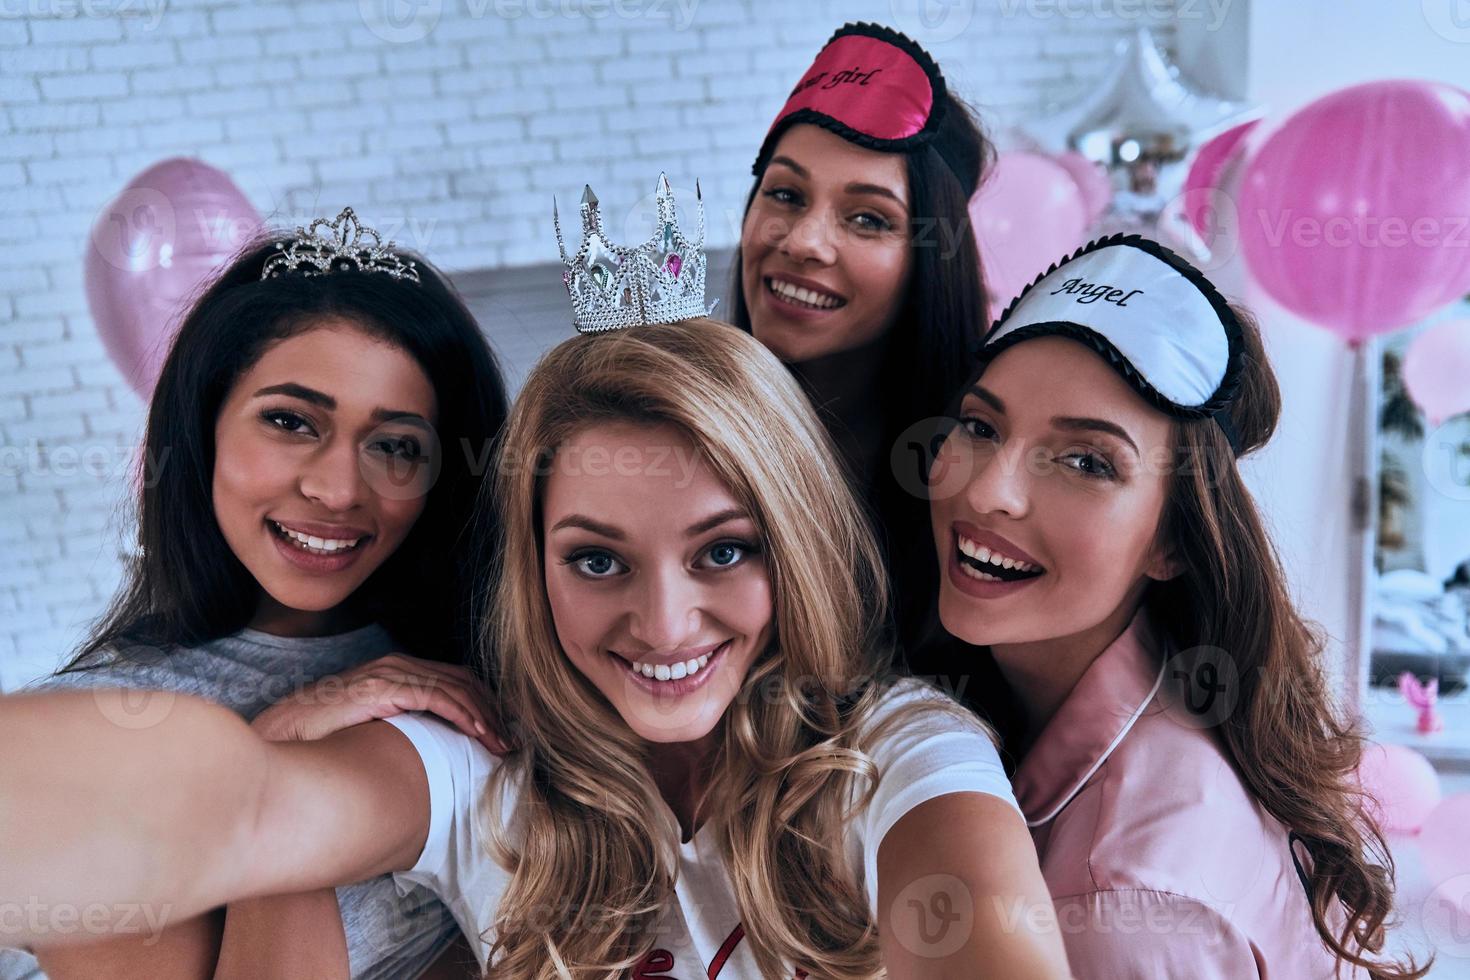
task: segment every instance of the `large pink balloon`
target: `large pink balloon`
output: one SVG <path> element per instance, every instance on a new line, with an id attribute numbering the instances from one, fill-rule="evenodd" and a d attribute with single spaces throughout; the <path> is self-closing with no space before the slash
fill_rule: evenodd
<path id="1" fill-rule="evenodd" d="M 1365 748 L 1357 773 L 1359 782 L 1369 798 L 1369 807 L 1382 827 L 1387 830 L 1411 833 L 1418 831 L 1428 814 L 1439 804 L 1441 797 L 1439 778 L 1432 765 L 1419 753 L 1403 746 L 1371 744 Z"/>
<path id="2" fill-rule="evenodd" d="M 1052 158 L 1069 173 L 1077 184 L 1083 200 L 1089 226 L 1103 215 L 1113 197 L 1113 189 L 1107 170 L 1100 164 L 1074 150 L 1068 150 Z"/>
<path id="3" fill-rule="evenodd" d="M 1252 120 L 1230 128 L 1207 141 L 1198 149 L 1189 167 L 1181 192 L 1185 199 L 1185 213 L 1197 233 L 1203 236 L 1211 235 L 1208 212 L 1211 194 L 1219 190 L 1220 182 L 1225 170 L 1243 150 L 1245 138 L 1258 124 L 1260 120 Z"/>
<path id="4" fill-rule="evenodd" d="M 1417 320 L 1470 290 L 1470 93 L 1439 82 L 1386 81 L 1354 86 L 1317 100 L 1288 119 L 1246 164 L 1239 211 L 1241 247 L 1254 278 L 1279 304 L 1353 342 Z"/>
<path id="5" fill-rule="evenodd" d="M 1423 411 L 1433 426 L 1452 416 L 1470 411 L 1470 319 L 1454 319 L 1436 323 L 1419 334 L 1408 347 L 1403 362 L 1403 379 L 1409 395 Z"/>
<path id="6" fill-rule="evenodd" d="M 149 398 L 182 313 L 191 297 L 223 262 L 258 232 L 262 219 L 226 173 L 193 159 L 176 158 L 157 163 L 134 178 L 100 213 L 93 227 L 84 262 L 86 294 L 93 319 L 107 351 L 129 384 L 145 401 Z"/>
<path id="7" fill-rule="evenodd" d="M 1424 819 L 1419 836 L 1419 841 L 1425 865 L 1440 880 L 1459 875 L 1470 874 L 1470 793 L 1456 793 L 1445 797 Z"/>
<path id="8" fill-rule="evenodd" d="M 1025 286 L 1080 243 L 1088 222 L 1087 209 L 1077 183 L 1063 166 L 1045 155 L 1028 152 L 1001 153 L 988 179 L 970 202 L 970 213 L 978 240 L 992 317 L 998 315 Z"/>

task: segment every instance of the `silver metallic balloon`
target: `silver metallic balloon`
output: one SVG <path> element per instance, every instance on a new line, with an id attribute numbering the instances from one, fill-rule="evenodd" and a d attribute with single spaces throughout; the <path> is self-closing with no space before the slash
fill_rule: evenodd
<path id="1" fill-rule="evenodd" d="M 1165 204 L 1180 193 L 1192 153 L 1209 138 L 1239 123 L 1260 116 L 1260 109 L 1248 103 L 1221 98 L 1192 87 L 1160 48 L 1148 28 L 1143 28 L 1117 44 L 1117 58 L 1103 79 L 1080 101 L 1022 125 L 1021 129 L 1043 149 L 1056 154 L 1072 149 L 1106 167 L 1115 188 L 1112 204 L 1088 234 L 1100 234 L 1126 230 L 1152 233 Z"/>

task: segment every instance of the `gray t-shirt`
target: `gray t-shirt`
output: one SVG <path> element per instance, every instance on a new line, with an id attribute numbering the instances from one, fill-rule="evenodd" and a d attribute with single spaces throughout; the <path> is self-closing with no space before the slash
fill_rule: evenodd
<path id="1" fill-rule="evenodd" d="M 25 689 L 110 687 L 174 691 L 201 696 L 231 708 L 248 721 L 268 706 L 317 678 L 338 674 L 399 649 L 386 631 L 376 624 L 346 633 L 327 637 L 295 638 L 278 636 L 250 629 L 201 645 L 165 653 L 151 648 L 131 648 L 125 661 L 111 656 L 99 667 L 47 677 Z M 437 958 L 460 930 L 449 910 L 426 889 L 420 887 L 400 898 L 389 875 L 337 889 L 353 980 L 411 980 Z M 15 976 L 43 980 L 43 973 L 28 973 L 19 960 L 34 963 L 25 953 L 0 953 L 0 979 Z M 123 710 L 147 712 L 149 699 L 140 695 L 138 702 L 129 702 Z"/>

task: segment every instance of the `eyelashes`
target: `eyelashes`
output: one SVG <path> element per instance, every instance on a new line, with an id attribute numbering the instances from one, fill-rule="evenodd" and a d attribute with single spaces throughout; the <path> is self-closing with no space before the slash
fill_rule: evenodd
<path id="1" fill-rule="evenodd" d="M 1111 460 L 1104 454 L 1093 450 L 1078 450 L 1061 455 L 1056 460 L 1085 478 L 1117 482 L 1119 478 L 1118 470 Z M 960 427 L 973 439 L 984 441 L 995 441 L 1000 436 L 990 424 L 979 418 L 967 415 L 960 420 Z"/>
<path id="2" fill-rule="evenodd" d="M 586 548 L 578 550 L 559 560 L 561 564 L 573 566 L 580 575 L 593 580 L 611 579 L 622 573 L 613 573 L 611 566 L 617 566 L 627 571 L 626 565 L 609 551 L 601 548 Z M 747 541 L 731 539 L 712 544 L 701 553 L 705 557 L 713 557 L 716 553 L 735 551 L 740 553 L 740 559 L 703 566 L 701 570 L 716 571 L 739 567 L 762 552 L 759 544 Z M 591 564 L 597 564 L 600 570 L 592 568 Z"/>

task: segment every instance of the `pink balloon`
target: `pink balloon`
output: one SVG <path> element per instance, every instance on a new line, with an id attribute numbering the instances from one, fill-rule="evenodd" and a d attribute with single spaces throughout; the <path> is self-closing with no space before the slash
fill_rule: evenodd
<path id="1" fill-rule="evenodd" d="M 1253 120 L 1233 127 L 1206 141 L 1197 151 L 1187 173 L 1182 189 L 1185 200 L 1184 211 L 1196 232 L 1203 236 L 1209 235 L 1207 206 L 1210 194 L 1218 190 L 1225 170 L 1243 150 L 1245 138 L 1258 124 L 1260 120 Z"/>
<path id="2" fill-rule="evenodd" d="M 1406 351 L 1403 363 L 1403 380 L 1410 396 L 1435 426 L 1450 417 L 1470 410 L 1470 319 L 1453 319 L 1434 324 L 1415 337 Z"/>
<path id="3" fill-rule="evenodd" d="M 1048 156 L 1029 152 L 1001 153 L 988 179 L 970 202 L 970 213 L 978 240 L 987 290 L 992 303 L 991 318 L 999 314 L 1020 291 L 1053 263 L 1078 246 L 1088 223 L 1086 207 L 1077 183 L 1064 167 Z"/>
<path id="4" fill-rule="evenodd" d="M 1096 221 L 1105 211 L 1113 198 L 1113 188 L 1107 172 L 1103 166 L 1073 149 L 1057 155 L 1052 158 L 1069 173 L 1077 184 L 1083 199 L 1088 225 Z"/>
<path id="5" fill-rule="evenodd" d="M 260 230 L 261 218 L 226 173 L 195 159 L 175 158 L 157 163 L 134 178 L 100 213 L 92 229 L 84 261 L 86 293 L 93 320 L 109 354 L 131 387 L 145 400 L 149 398 L 182 313 L 195 292 L 209 280 L 216 269 Z"/>
<path id="6" fill-rule="evenodd" d="M 1431 764 L 1419 753 L 1404 746 L 1371 744 L 1366 746 L 1357 773 L 1360 784 L 1369 797 L 1368 807 L 1384 830 L 1412 833 L 1418 831 L 1427 816 L 1440 803 L 1441 793 L 1438 775 Z"/>
<path id="7" fill-rule="evenodd" d="M 1470 793 L 1457 793 L 1447 796 L 1429 812 L 1423 821 L 1418 838 L 1425 865 L 1439 880 L 1470 873 Z"/>
<path id="8" fill-rule="evenodd" d="M 1248 162 L 1242 185 L 1239 219 L 1242 250 L 1254 278 L 1279 304 L 1354 343 L 1418 319 L 1470 291 L 1470 123 L 1470 93 L 1442 83 L 1423 81 L 1383 81 L 1350 87 L 1317 100 L 1288 119 Z"/>

